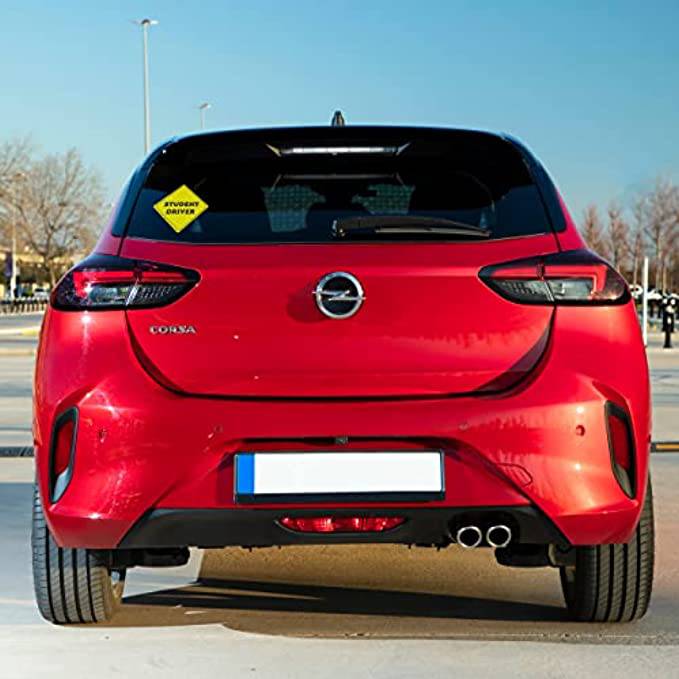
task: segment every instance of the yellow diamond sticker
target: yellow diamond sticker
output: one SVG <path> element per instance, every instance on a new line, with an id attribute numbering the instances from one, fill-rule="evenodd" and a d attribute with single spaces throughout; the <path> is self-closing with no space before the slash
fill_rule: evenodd
<path id="1" fill-rule="evenodd" d="M 177 234 L 186 228 L 206 210 L 208 209 L 208 205 L 188 187 L 183 185 L 154 204 L 154 208 L 158 213 Z"/>

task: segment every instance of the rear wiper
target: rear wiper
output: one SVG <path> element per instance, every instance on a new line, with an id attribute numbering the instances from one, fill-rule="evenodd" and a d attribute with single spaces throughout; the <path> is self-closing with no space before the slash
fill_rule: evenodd
<path id="1" fill-rule="evenodd" d="M 372 215 L 341 218 L 336 220 L 333 224 L 333 233 L 335 237 L 342 238 L 349 237 L 353 234 L 360 235 L 379 235 L 383 234 L 414 235 L 433 235 L 458 236 L 483 239 L 488 238 L 491 234 L 490 230 L 471 224 L 445 218 L 431 217 L 412 215 Z"/>

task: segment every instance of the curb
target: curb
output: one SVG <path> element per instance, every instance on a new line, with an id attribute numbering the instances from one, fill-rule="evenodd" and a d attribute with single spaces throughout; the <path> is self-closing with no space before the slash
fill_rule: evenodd
<path id="1" fill-rule="evenodd" d="M 679 453 L 679 441 L 664 441 L 662 442 L 653 442 L 651 446 L 651 453 Z"/>
<path id="2" fill-rule="evenodd" d="M 30 327 L 7 328 L 0 328 L 0 336 L 25 336 L 38 337 L 40 330 L 40 326 L 28 326 Z"/>
<path id="3" fill-rule="evenodd" d="M 7 356 L 33 356 L 36 354 L 36 350 L 34 348 L 28 349 L 20 349 L 0 348 L 0 357 Z"/>
<path id="4" fill-rule="evenodd" d="M 19 457 L 33 457 L 33 446 L 6 446 L 4 447 L 0 447 L 0 458 L 5 457 L 10 457 L 14 458 Z"/>

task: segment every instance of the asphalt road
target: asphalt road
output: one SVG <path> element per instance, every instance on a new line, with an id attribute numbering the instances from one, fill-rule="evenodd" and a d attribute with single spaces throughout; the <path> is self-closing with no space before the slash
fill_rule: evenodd
<path id="1" fill-rule="evenodd" d="M 42 320 L 42 313 L 19 315 L 0 315 L 0 447 L 32 446 L 31 417 L 32 380 L 34 362 L 34 355 L 37 343 L 37 332 Z"/>
<path id="2" fill-rule="evenodd" d="M 28 329 L 38 327 L 41 323 L 43 314 L 40 312 L 38 313 L 16 314 L 4 314 L 0 315 L 0 334 L 9 332 L 13 329 Z"/>

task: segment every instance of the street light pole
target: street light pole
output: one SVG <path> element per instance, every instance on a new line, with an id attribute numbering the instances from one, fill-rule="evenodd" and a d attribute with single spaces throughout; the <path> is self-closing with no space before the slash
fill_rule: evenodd
<path id="1" fill-rule="evenodd" d="M 150 26 L 159 24 L 157 20 L 147 18 L 133 22 L 142 27 L 143 45 L 143 69 L 144 113 L 144 151 L 145 155 L 149 153 L 151 144 L 150 115 L 149 80 L 148 57 L 148 30 Z"/>
<path id="2" fill-rule="evenodd" d="M 200 129 L 203 130 L 205 129 L 205 113 L 207 109 L 211 108 L 211 103 L 205 102 L 198 106 L 200 117 Z"/>

